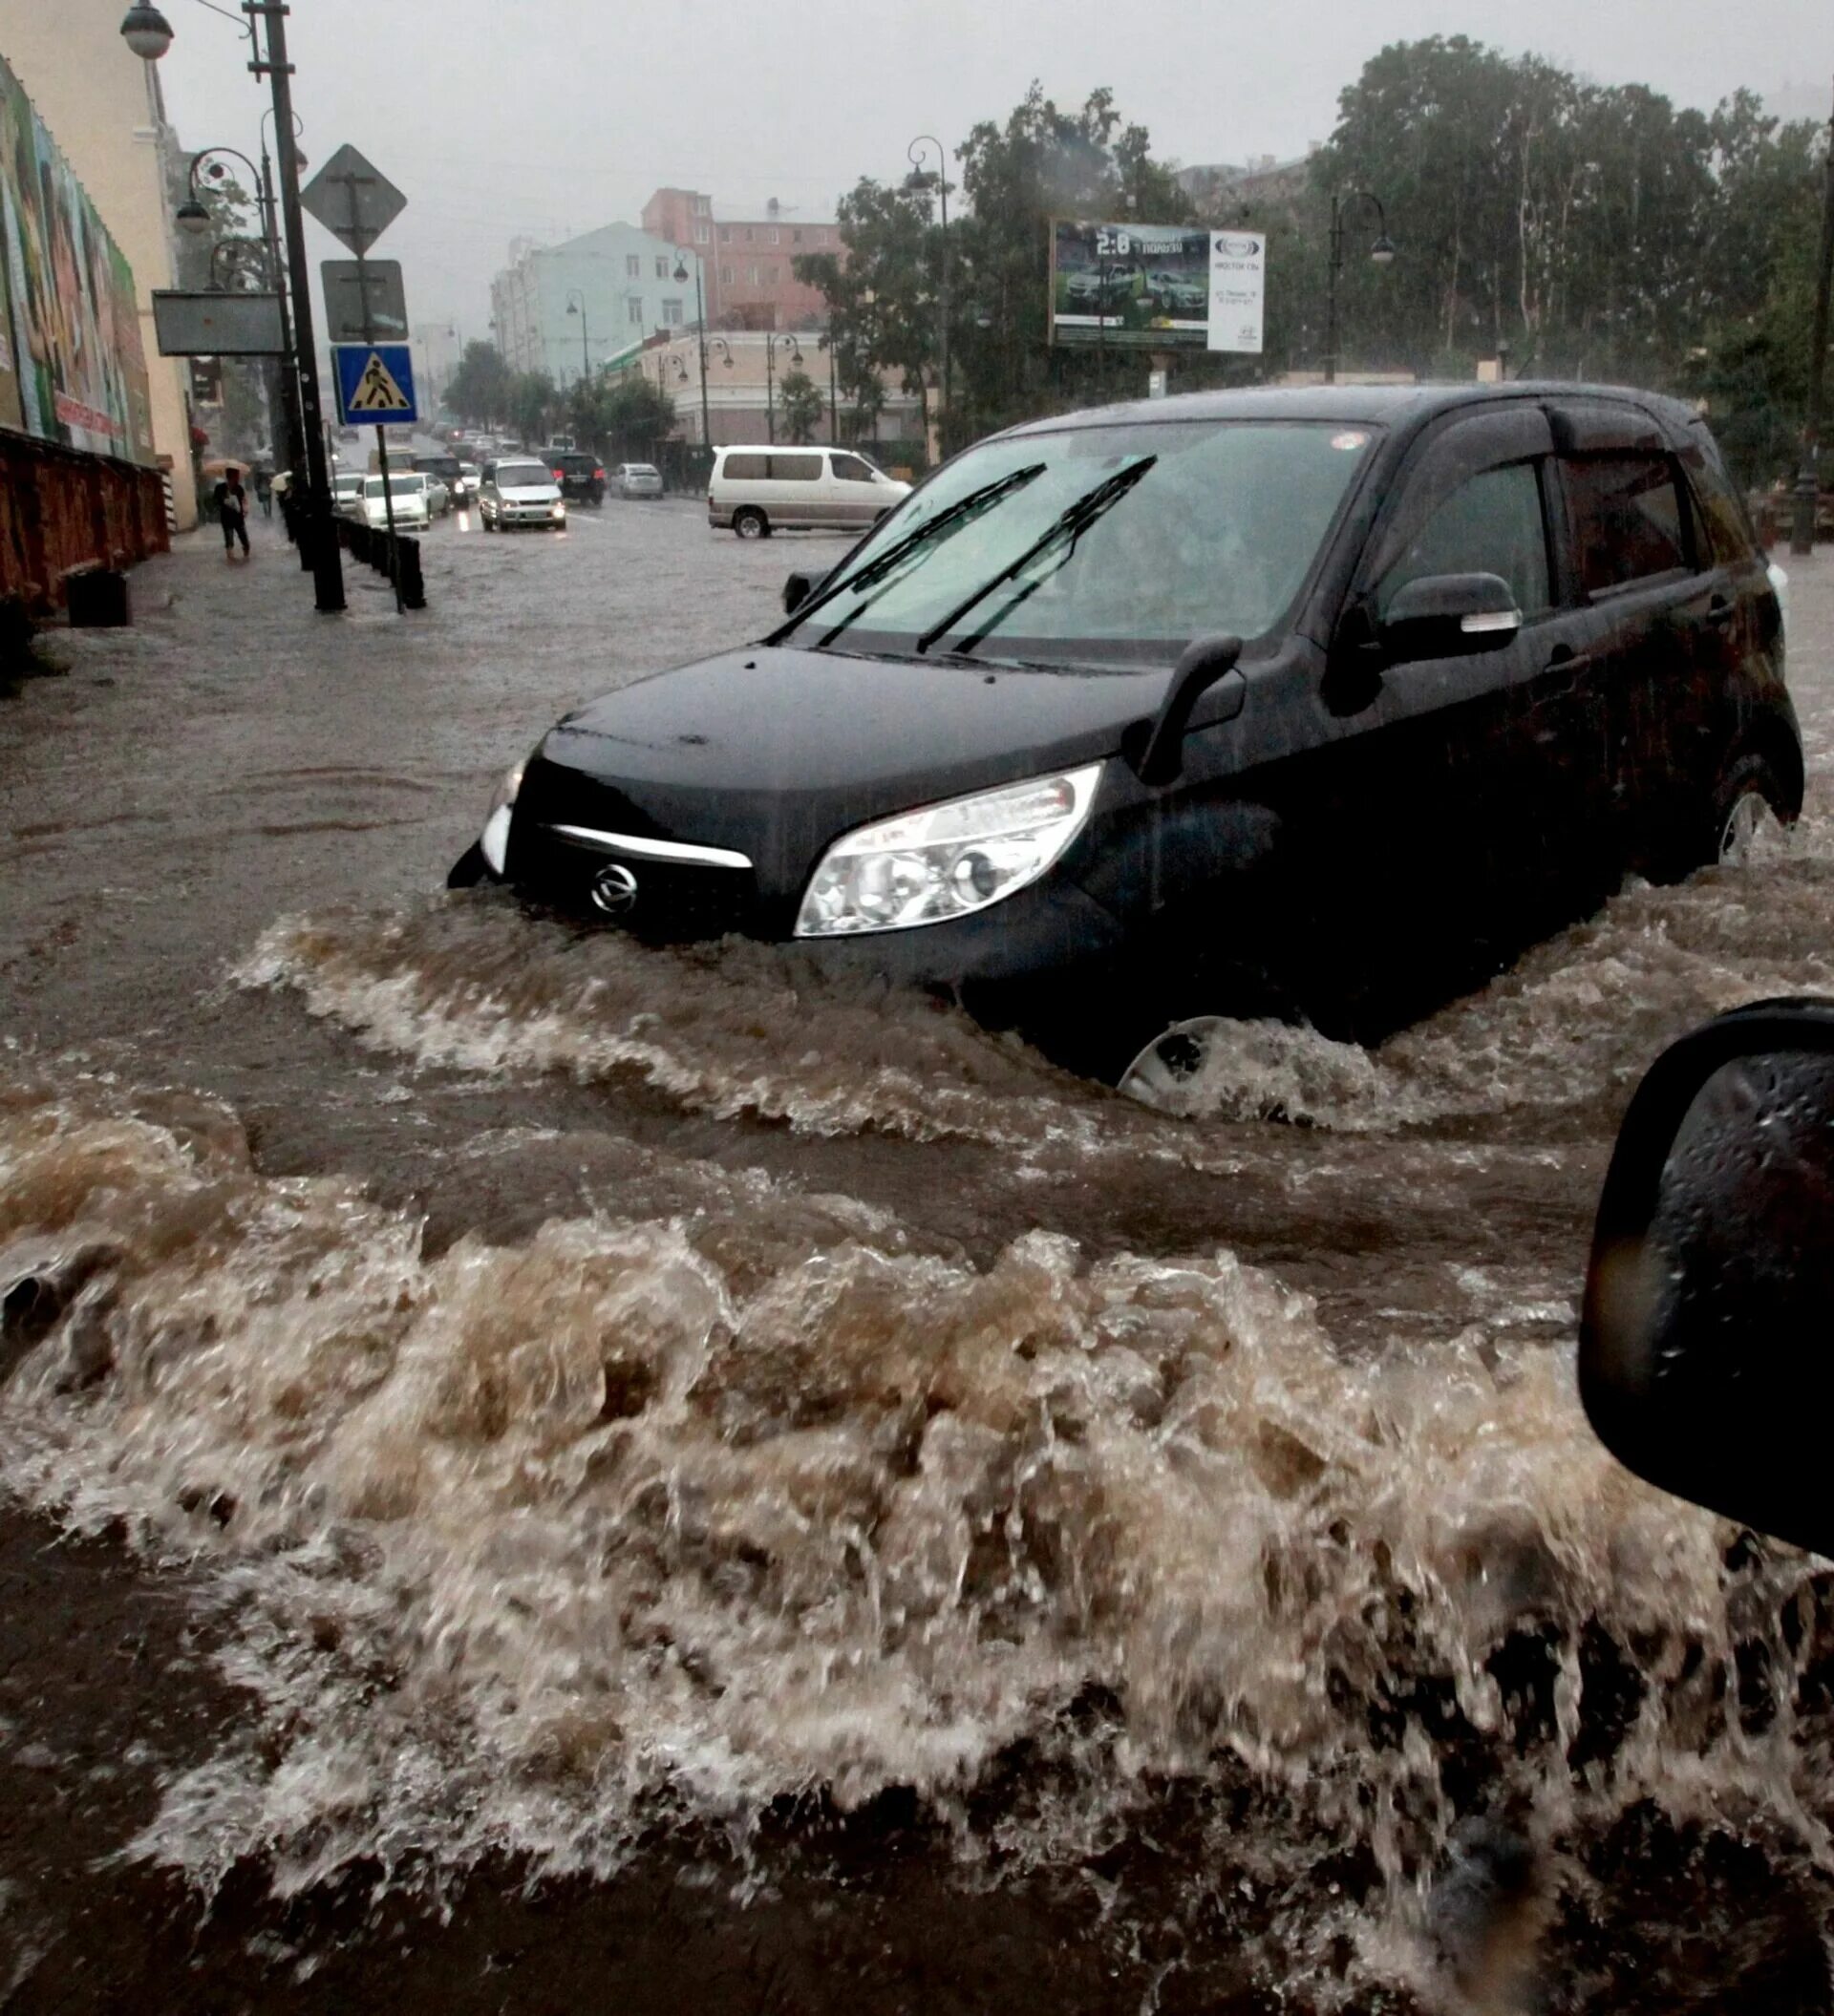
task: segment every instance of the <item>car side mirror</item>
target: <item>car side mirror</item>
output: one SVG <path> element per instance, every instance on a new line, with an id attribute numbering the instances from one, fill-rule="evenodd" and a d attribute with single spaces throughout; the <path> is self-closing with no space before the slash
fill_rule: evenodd
<path id="1" fill-rule="evenodd" d="M 1379 622 L 1379 638 L 1385 656 L 1399 661 L 1469 654 L 1507 647 L 1522 626 L 1523 619 L 1508 583 L 1493 573 L 1430 575 L 1405 584 L 1391 600 Z"/>
<path id="2" fill-rule="evenodd" d="M 790 572 L 782 591 L 782 605 L 786 615 L 791 615 L 810 598 L 824 576 L 802 570 Z"/>
<path id="3" fill-rule="evenodd" d="M 1725 1014 L 1674 1045 L 1650 1070 L 1627 1112 L 1603 1190 L 1585 1292 L 1579 1357 L 1580 1397 L 1600 1438 L 1628 1468 L 1653 1484 L 1740 1522 L 1819 1553 L 1834 1553 L 1834 1495 L 1825 1455 L 1834 1393 L 1834 1001 L 1771 1002 Z"/>

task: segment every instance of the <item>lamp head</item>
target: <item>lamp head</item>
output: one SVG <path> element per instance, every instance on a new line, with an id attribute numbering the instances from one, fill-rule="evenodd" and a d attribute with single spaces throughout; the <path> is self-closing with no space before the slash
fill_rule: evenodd
<path id="1" fill-rule="evenodd" d="M 1372 244 L 1369 255 L 1372 263 L 1380 267 L 1385 267 L 1393 264 L 1397 255 L 1397 246 L 1384 231 Z"/>
<path id="2" fill-rule="evenodd" d="M 209 231 L 211 222 L 208 210 L 194 197 L 180 205 L 175 213 L 175 222 L 181 230 L 194 237 L 201 237 Z"/>
<path id="3" fill-rule="evenodd" d="M 166 53 L 174 38 L 174 30 L 158 8 L 149 4 L 137 4 L 130 7 L 120 25 L 119 32 L 134 54 L 145 60 L 158 61 Z"/>

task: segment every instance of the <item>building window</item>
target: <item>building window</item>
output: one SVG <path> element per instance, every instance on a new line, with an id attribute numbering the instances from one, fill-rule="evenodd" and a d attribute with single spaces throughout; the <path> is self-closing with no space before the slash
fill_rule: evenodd
<path id="1" fill-rule="evenodd" d="M 792 244 L 799 244 L 802 243 L 802 232 L 799 229 L 792 231 Z"/>
<path id="2" fill-rule="evenodd" d="M 697 194 L 694 199 L 694 209 L 697 216 L 707 217 L 711 215 L 711 200 L 707 195 Z"/>
<path id="3" fill-rule="evenodd" d="M 629 295 L 627 300 L 628 320 L 631 324 L 639 327 L 643 326 L 645 318 L 643 297 L 639 295 Z"/>
<path id="4" fill-rule="evenodd" d="M 754 265 L 749 267 L 749 283 L 755 286 L 760 284 L 760 270 L 759 265 Z"/>
<path id="5" fill-rule="evenodd" d="M 678 299 L 664 299 L 661 305 L 662 310 L 662 322 L 665 327 L 681 327 L 683 320 L 683 302 Z"/>
<path id="6" fill-rule="evenodd" d="M 725 244 L 731 243 L 732 235 L 730 226 L 720 226 L 720 243 Z"/>
<path id="7" fill-rule="evenodd" d="M 721 265 L 719 269 L 719 278 L 722 286 L 730 286 L 734 284 L 734 268 L 730 265 Z"/>
<path id="8" fill-rule="evenodd" d="M 780 231 L 776 227 L 771 227 L 769 234 L 769 242 L 773 244 L 780 244 Z"/>
<path id="9" fill-rule="evenodd" d="M 774 286 L 778 284 L 779 267 L 774 264 L 764 267 L 765 285 Z"/>
<path id="10" fill-rule="evenodd" d="M 756 240 L 756 230 L 749 226 L 745 228 L 745 239 L 747 243 L 754 243 Z"/>
<path id="11" fill-rule="evenodd" d="M 694 240 L 697 244 L 705 244 L 711 242 L 711 228 L 706 223 L 696 223 L 694 229 Z"/>
<path id="12" fill-rule="evenodd" d="M 670 265 L 669 259 L 665 256 L 659 254 L 655 259 L 656 276 L 659 280 L 669 278 Z"/>
<path id="13" fill-rule="evenodd" d="M 626 255 L 627 278 L 639 278 L 641 273 L 641 261 L 639 255 Z"/>

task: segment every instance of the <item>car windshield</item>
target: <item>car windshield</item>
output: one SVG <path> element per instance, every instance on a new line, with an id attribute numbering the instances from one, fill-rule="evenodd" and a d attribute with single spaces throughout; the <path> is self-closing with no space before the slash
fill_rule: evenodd
<path id="1" fill-rule="evenodd" d="M 551 466 L 545 464 L 530 462 L 501 464 L 496 473 L 495 481 L 500 488 L 527 487 L 534 486 L 550 487 L 552 483 Z"/>
<path id="2" fill-rule="evenodd" d="M 983 658 L 1062 665 L 1168 664 L 1193 636 L 1219 631 L 1258 638 L 1282 622 L 1369 453 L 1373 431 L 1332 422 L 1156 421 L 1119 427 L 1085 427 L 992 442 L 953 461 L 884 523 L 812 612 L 778 636 L 806 647 L 900 655 L 972 647 Z M 882 569 L 874 561 L 963 500 L 1020 476 Z"/>
<path id="3" fill-rule="evenodd" d="M 419 474 L 390 475 L 387 480 L 387 488 L 396 498 L 424 494 L 427 479 Z M 364 479 L 364 494 L 367 499 L 381 499 L 384 494 L 384 479 L 378 476 Z"/>

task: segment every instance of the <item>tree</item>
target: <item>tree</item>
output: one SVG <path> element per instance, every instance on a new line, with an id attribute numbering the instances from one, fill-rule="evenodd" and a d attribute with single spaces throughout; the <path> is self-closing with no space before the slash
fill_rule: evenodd
<path id="1" fill-rule="evenodd" d="M 797 443 L 805 443 L 813 439 L 826 408 L 826 397 L 806 372 L 800 370 L 791 370 L 778 382 L 778 408 L 781 426 L 787 440 Z"/>
<path id="2" fill-rule="evenodd" d="M 490 343 L 476 341 L 467 343 L 464 353 L 447 387 L 446 402 L 463 422 L 487 428 L 503 419 L 509 412 L 511 374 L 501 352 Z"/>
<path id="3" fill-rule="evenodd" d="M 576 437 L 607 460 L 653 460 L 659 456 L 662 442 L 673 432 L 676 417 L 673 400 L 643 373 L 634 371 L 577 384 L 572 390 L 568 412 Z"/>
<path id="4" fill-rule="evenodd" d="M 544 371 L 518 372 L 509 380 L 505 411 L 515 433 L 523 442 L 538 445 L 546 440 L 552 414 L 557 407 L 558 397 L 554 382 Z"/>

